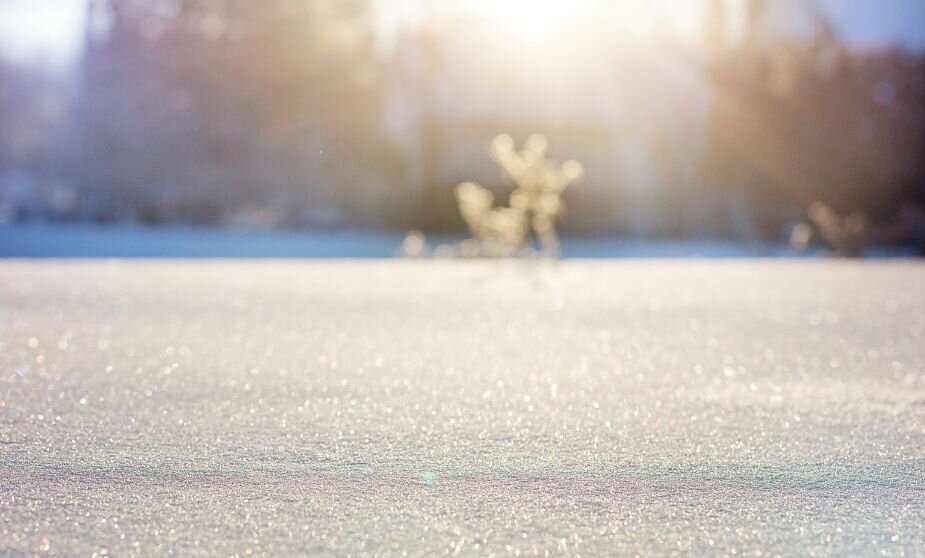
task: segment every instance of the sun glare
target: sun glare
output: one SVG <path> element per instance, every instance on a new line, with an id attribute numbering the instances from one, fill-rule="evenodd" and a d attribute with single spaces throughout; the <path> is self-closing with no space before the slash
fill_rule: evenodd
<path id="1" fill-rule="evenodd" d="M 702 0 L 686 0 L 682 3 L 675 0 L 649 0 L 645 2 L 634 0 L 467 0 L 465 6 L 492 26 L 526 42 L 543 42 L 551 40 L 563 26 L 571 24 L 586 25 L 591 28 L 605 20 L 613 24 L 611 31 L 618 33 L 625 38 L 642 38 L 658 36 L 692 37 L 697 34 L 703 5 Z"/>
<path id="2" fill-rule="evenodd" d="M 578 1 L 566 2 L 559 0 L 472 0 L 470 4 L 473 11 L 491 23 L 525 41 L 532 42 L 541 41 L 548 38 L 560 22 L 575 14 Z"/>

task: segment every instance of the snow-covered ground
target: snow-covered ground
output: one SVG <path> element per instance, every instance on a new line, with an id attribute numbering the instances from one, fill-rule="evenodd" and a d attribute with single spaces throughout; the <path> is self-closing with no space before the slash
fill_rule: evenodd
<path id="1" fill-rule="evenodd" d="M 430 261 L 200 261 L 5 261 L 0 269 L 0 554 L 113 555 L 583 555 L 925 556 L 925 265 L 911 262 L 764 261 L 490 262 Z"/>

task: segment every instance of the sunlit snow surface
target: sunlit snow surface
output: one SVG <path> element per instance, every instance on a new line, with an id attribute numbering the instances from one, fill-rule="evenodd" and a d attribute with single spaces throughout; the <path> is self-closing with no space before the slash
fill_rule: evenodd
<path id="1" fill-rule="evenodd" d="M 487 262 L 19 262 L 0 262 L 0 554 L 221 555 L 608 555 L 925 555 L 925 266 L 913 263 L 851 263 L 831 261 Z"/>

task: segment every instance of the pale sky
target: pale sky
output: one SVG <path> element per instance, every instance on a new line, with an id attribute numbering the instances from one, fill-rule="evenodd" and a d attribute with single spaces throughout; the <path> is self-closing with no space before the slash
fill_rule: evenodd
<path id="1" fill-rule="evenodd" d="M 5 56 L 20 60 L 45 60 L 62 64 L 77 52 L 81 45 L 85 0 L 0 0 L 0 50 Z M 917 48 L 925 48 L 925 0 L 817 0 L 834 20 L 838 29 L 852 44 L 860 46 L 877 46 L 896 41 Z M 402 4 L 409 4 L 408 0 L 379 0 L 377 6 L 388 11 L 390 5 L 397 11 Z M 492 0 L 500 3 L 506 0 Z M 468 0 L 452 0 L 463 2 Z"/>
<path id="2" fill-rule="evenodd" d="M 918 49 L 925 49 L 925 0 L 815 0 L 833 18 L 840 33 L 856 46 L 880 46 L 886 43 L 899 42 L 906 46 Z"/>

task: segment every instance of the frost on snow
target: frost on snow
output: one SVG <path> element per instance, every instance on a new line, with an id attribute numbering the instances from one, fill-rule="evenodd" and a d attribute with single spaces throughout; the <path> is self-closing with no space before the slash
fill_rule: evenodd
<path id="1" fill-rule="evenodd" d="M 544 555 L 925 555 L 925 267 L 917 264 L 822 262 L 392 262 L 172 262 L 3 262 L 0 274 L 0 554 L 113 555 Z"/>

